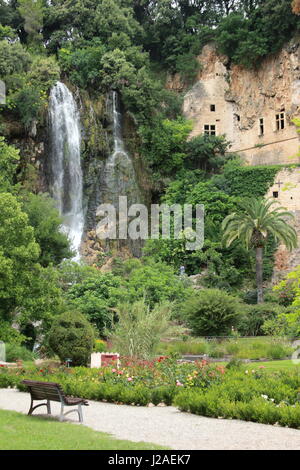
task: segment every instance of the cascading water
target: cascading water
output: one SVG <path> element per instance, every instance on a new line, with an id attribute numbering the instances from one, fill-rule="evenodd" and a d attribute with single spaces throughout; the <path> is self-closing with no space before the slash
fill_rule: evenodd
<path id="1" fill-rule="evenodd" d="M 108 102 L 109 113 L 111 114 L 113 123 L 113 149 L 111 154 L 108 158 L 105 165 L 103 179 L 102 178 L 103 201 L 115 204 L 117 207 L 119 196 L 127 196 L 129 204 L 130 203 L 140 202 L 140 192 L 137 183 L 137 179 L 131 158 L 125 149 L 122 133 L 122 115 L 120 111 L 120 106 L 118 93 L 116 91 L 112 91 L 109 95 Z"/>
<path id="2" fill-rule="evenodd" d="M 72 244 L 72 248 L 76 253 L 75 261 L 80 258 L 79 252 L 84 226 L 83 199 L 83 180 L 80 157 L 80 144 L 81 140 L 79 112 L 73 96 L 69 89 L 62 82 L 57 82 L 50 91 L 49 114 L 51 154 L 50 169 L 50 187 L 51 193 L 63 218 L 63 224 L 62 229 L 69 237 Z"/>
<path id="3" fill-rule="evenodd" d="M 126 150 L 123 138 L 123 122 L 119 97 L 117 91 L 111 91 L 108 96 L 107 105 L 108 114 L 111 116 L 113 141 L 112 150 L 110 155 L 107 159 L 100 177 L 99 194 L 99 199 L 101 203 L 106 203 L 113 204 L 118 213 L 119 196 L 127 196 L 128 207 L 133 204 L 142 202 L 141 192 L 137 182 L 137 177 L 131 157 Z M 128 239 L 126 240 L 118 240 L 117 245 L 119 249 L 125 249 L 129 248 L 134 255 L 139 256 L 141 252 L 141 244 L 139 240 L 133 241 Z M 111 248 L 108 241 L 107 249 Z"/>

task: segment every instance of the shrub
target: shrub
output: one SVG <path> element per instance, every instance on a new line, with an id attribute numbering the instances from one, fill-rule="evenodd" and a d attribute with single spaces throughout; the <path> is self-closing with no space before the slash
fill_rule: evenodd
<path id="1" fill-rule="evenodd" d="M 278 314 L 282 313 L 285 309 L 277 304 L 269 303 L 266 302 L 262 304 L 250 305 L 243 305 L 241 309 L 241 313 L 237 327 L 240 334 L 244 336 L 260 336 L 264 334 L 262 327 L 265 321 L 274 319 Z"/>
<path id="2" fill-rule="evenodd" d="M 293 350 L 293 348 L 287 346 L 287 345 L 272 343 L 274 344 L 270 344 L 268 348 L 267 347 L 266 357 L 275 360 L 283 359 L 292 354 Z"/>
<path id="3" fill-rule="evenodd" d="M 23 47 L 19 42 L 10 43 L 3 39 L 0 43 L 0 75 L 3 79 L 6 75 L 11 75 L 16 73 L 20 73 L 28 70 L 31 62 L 31 56 Z"/>
<path id="4" fill-rule="evenodd" d="M 223 358 L 225 354 L 225 350 L 224 347 L 220 346 L 214 346 L 216 347 L 212 347 L 209 355 L 214 358 Z"/>
<path id="5" fill-rule="evenodd" d="M 71 286 L 67 293 L 67 297 L 71 305 L 77 310 L 83 313 L 98 330 L 101 337 L 104 334 L 105 328 L 111 328 L 113 321 L 113 311 L 118 299 L 118 288 L 120 285 L 120 278 L 109 273 L 101 273 L 97 272 L 97 277 L 93 276 Z"/>
<path id="6" fill-rule="evenodd" d="M 300 406 L 298 402 L 298 397 L 299 377 L 298 373 L 275 373 L 269 374 L 256 371 L 252 373 L 245 374 L 245 371 L 240 371 L 232 367 L 226 374 L 221 384 L 214 384 L 206 390 L 197 390 L 196 388 L 188 390 L 182 389 L 180 393 L 175 396 L 174 403 L 182 411 L 186 411 L 204 416 L 230 418 L 269 424 L 279 423 L 279 425 L 300 428 Z"/>
<path id="7" fill-rule="evenodd" d="M 28 361 L 32 361 L 34 358 L 34 354 L 26 348 L 22 346 L 15 344 L 8 344 L 10 343 L 6 344 L 6 361 L 9 362 L 15 362 L 18 360 Z"/>
<path id="8" fill-rule="evenodd" d="M 0 320 L 0 341 L 2 341 L 6 343 L 10 343 L 12 344 L 19 345 L 25 340 L 25 336 L 20 333 L 19 331 L 12 327 L 11 327 L 10 323 L 2 320 Z"/>
<path id="9" fill-rule="evenodd" d="M 206 289 L 199 291 L 186 301 L 183 311 L 187 318 L 189 324 L 192 330 L 195 335 L 208 335 L 212 336 L 217 335 L 224 335 L 230 331 L 232 327 L 236 325 L 238 318 L 238 304 L 237 299 L 223 291 L 216 289 Z"/>
<path id="10" fill-rule="evenodd" d="M 94 352 L 106 352 L 107 350 L 107 346 L 106 342 L 100 339 L 95 339 L 94 348 L 93 347 Z"/>
<path id="11" fill-rule="evenodd" d="M 49 333 L 49 344 L 54 353 L 58 355 L 61 361 L 64 362 L 67 358 L 71 358 L 73 366 L 83 365 L 87 365 L 93 348 L 94 340 L 94 333 L 92 327 L 83 315 L 77 312 L 65 312 L 54 320 L 53 324 Z"/>
<path id="12" fill-rule="evenodd" d="M 151 357 L 156 349 L 162 336 L 169 330 L 169 323 L 171 312 L 171 305 L 167 302 L 163 304 L 158 304 L 151 310 L 145 301 L 139 301 L 132 304 L 124 304 L 120 306 L 118 310 L 119 320 L 110 334 L 109 332 L 109 337 L 115 349 L 122 354 L 126 356 L 146 359 Z"/>

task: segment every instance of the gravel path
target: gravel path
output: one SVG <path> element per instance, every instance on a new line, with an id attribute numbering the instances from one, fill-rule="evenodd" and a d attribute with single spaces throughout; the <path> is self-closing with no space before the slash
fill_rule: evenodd
<path id="1" fill-rule="evenodd" d="M 84 419 L 84 424 L 96 430 L 111 434 L 118 438 L 138 442 L 152 442 L 178 450 L 231 450 L 273 450 L 277 449 L 284 450 L 300 450 L 300 431 L 292 429 L 235 420 L 228 420 L 208 418 L 180 412 L 175 407 L 139 407 L 120 405 L 89 401 L 90 407 L 83 407 Z M 22 393 L 12 389 L 0 389 L 0 408 L 10 410 L 27 413 L 30 405 L 30 394 Z M 51 401 L 52 413 L 59 414 L 59 404 Z M 76 414 L 71 414 L 69 420 L 74 422 L 78 419 Z"/>

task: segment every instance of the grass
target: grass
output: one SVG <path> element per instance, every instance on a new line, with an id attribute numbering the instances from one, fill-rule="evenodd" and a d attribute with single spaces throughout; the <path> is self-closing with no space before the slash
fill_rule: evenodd
<path id="1" fill-rule="evenodd" d="M 263 366 L 265 370 L 276 371 L 298 371 L 299 375 L 300 373 L 300 362 L 298 365 L 292 362 L 292 360 L 280 360 L 276 361 L 272 360 L 273 361 L 265 361 L 267 362 L 261 361 L 257 362 L 243 363 L 242 366 L 245 370 L 254 370 L 258 369 Z M 221 361 L 216 364 L 225 366 L 229 363 L 228 362 Z"/>
<path id="2" fill-rule="evenodd" d="M 85 426 L 68 423 L 62 423 L 55 421 L 50 418 L 30 417 L 24 415 L 16 412 L 0 410 L 0 450 L 151 450 L 164 449 L 160 446 L 155 444 L 141 442 L 137 443 L 123 440 L 118 440 L 105 433 L 97 432 Z"/>
<path id="3" fill-rule="evenodd" d="M 260 368 L 258 367 L 264 366 L 266 370 L 272 370 L 270 371 L 279 370 L 286 371 L 290 370 L 294 370 L 298 371 L 299 374 L 300 372 L 300 364 L 296 364 L 291 361 L 293 360 L 279 360 L 279 361 L 257 362 L 249 363 L 244 365 L 245 368 L 248 369 L 254 370 Z"/>
<path id="4" fill-rule="evenodd" d="M 292 355 L 293 349 L 290 342 L 283 338 L 260 337 L 254 338 L 239 338 L 225 339 L 221 341 L 214 340 L 208 341 L 202 338 L 189 338 L 185 341 L 174 340 L 167 343 L 159 343 L 159 354 L 169 354 L 176 353 L 182 355 L 188 354 L 197 355 L 207 354 L 210 358 L 222 358 L 226 356 L 242 359 L 250 359 L 254 360 L 263 359 L 273 359 L 271 360 L 285 359 Z"/>

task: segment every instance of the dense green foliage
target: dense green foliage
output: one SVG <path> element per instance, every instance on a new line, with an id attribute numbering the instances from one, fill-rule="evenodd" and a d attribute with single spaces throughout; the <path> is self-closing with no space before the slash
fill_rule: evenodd
<path id="1" fill-rule="evenodd" d="M 49 345 L 53 352 L 58 355 L 61 361 L 64 362 L 69 358 L 72 362 L 73 366 L 87 365 L 90 359 L 90 355 L 92 351 L 94 342 L 94 333 L 92 328 L 84 316 L 76 312 L 65 312 L 55 319 L 49 332 Z"/>
<path id="2" fill-rule="evenodd" d="M 66 296 L 72 306 L 83 313 L 86 314 L 90 322 L 96 326 L 100 334 L 103 335 L 106 328 L 110 328 L 112 325 L 114 314 L 114 308 L 116 307 L 118 300 L 118 289 L 120 286 L 120 279 L 112 274 L 100 274 L 92 278 L 88 278 L 79 283 L 74 284 L 68 291 Z"/>
<path id="3" fill-rule="evenodd" d="M 170 328 L 169 323 L 171 316 L 171 309 L 169 303 L 158 304 L 151 310 L 144 300 L 120 305 L 118 309 L 118 321 L 114 326 L 113 330 L 109 334 L 109 338 L 112 343 L 114 349 L 124 356 L 134 358 L 151 359 L 155 354 L 158 345 L 161 338 L 164 337 Z"/>
<path id="4" fill-rule="evenodd" d="M 226 217 L 237 210 L 243 198 L 252 196 L 254 191 L 257 196 L 264 195 L 273 182 L 280 167 L 266 167 L 262 166 L 252 167 L 243 166 L 238 159 L 231 159 L 225 162 L 221 167 L 212 174 L 207 172 L 203 169 L 182 169 L 176 178 L 168 184 L 162 201 L 171 205 L 176 203 L 205 204 L 205 239 L 203 249 L 192 252 L 185 250 L 185 239 L 163 240 L 151 240 L 146 243 L 145 253 L 158 260 L 162 260 L 171 264 L 178 270 L 181 265 L 185 265 L 187 274 L 196 274 L 203 270 L 202 283 L 207 286 L 222 288 L 229 290 L 240 288 L 249 278 L 253 278 L 254 262 L 254 252 L 246 250 L 240 242 L 236 242 L 227 249 L 222 242 L 221 224 Z M 264 279 L 268 279 L 272 273 L 273 263 L 273 254 L 276 248 L 276 243 L 271 236 L 264 249 Z M 193 145 L 193 138 L 188 144 Z M 186 161 L 191 161 L 188 157 Z"/>
<path id="5" fill-rule="evenodd" d="M 17 165 L 19 161 L 19 152 L 13 147 L 6 144 L 3 137 L 0 137 L 0 191 L 3 192 L 10 191 L 13 185 L 16 169 Z"/>
<path id="6" fill-rule="evenodd" d="M 0 133 L 8 137 L 6 141 L 0 135 L 0 337 L 13 345 L 41 343 L 41 351 L 46 351 L 43 338 L 58 315 L 65 311 L 79 310 L 102 338 L 117 319 L 120 306 L 145 301 L 145 311 L 156 312 L 162 303 L 171 302 L 170 315 L 184 322 L 182 304 L 192 304 L 195 298 L 187 276 L 178 277 L 179 267 L 184 265 L 188 274 L 202 274 L 197 282 L 207 288 L 218 288 L 248 300 L 253 292 L 254 250 L 247 250 L 238 239 L 229 247 L 224 247 L 221 238 L 221 223 L 228 215 L 235 212 L 242 199 L 250 196 L 263 197 L 273 182 L 279 167 L 246 167 L 234 156 L 227 153 L 229 144 L 224 136 L 202 135 L 189 139 L 192 123 L 183 118 L 181 111 L 181 95 L 165 88 L 167 77 L 179 71 L 183 91 L 192 84 L 201 66 L 197 58 L 204 44 L 214 39 L 221 52 L 228 54 L 230 61 L 252 68 L 270 52 L 276 52 L 298 30 L 297 17 L 292 11 L 289 0 L 235 0 L 231 1 L 147 0 L 55 0 L 48 2 L 41 0 L 0 0 L 0 79 L 5 82 L 7 93 L 5 105 L 0 105 Z M 186 239 L 154 240 L 148 242 L 142 260 L 114 261 L 112 273 L 101 273 L 95 268 L 64 261 L 72 256 L 68 240 L 60 231 L 61 220 L 52 200 L 40 191 L 43 186 L 29 150 L 23 148 L 36 134 L 43 135 L 50 87 L 60 78 L 69 83 L 72 90 L 77 89 L 90 99 L 104 95 L 111 89 L 118 91 L 128 127 L 133 129 L 127 140 L 135 155 L 139 154 L 152 194 L 152 202 L 205 205 L 205 242 L 202 250 L 186 251 Z M 260 334 L 275 325 L 268 323 L 292 312 L 270 308 L 262 311 L 241 304 L 238 327 L 245 334 Z M 216 325 L 220 309 L 216 308 L 198 331 L 223 334 L 235 324 L 232 316 Z M 272 272 L 276 239 L 271 237 L 264 248 L 264 280 L 269 279 Z M 7 142 L 21 142 L 21 152 Z M 109 128 L 103 109 L 103 128 Z M 196 302 L 193 306 L 195 316 L 201 306 Z M 18 334 L 11 324 L 17 324 L 20 329 Z"/>
<path id="7" fill-rule="evenodd" d="M 293 373 L 279 372 L 268 374 L 261 370 L 253 371 L 235 370 L 225 374 L 222 384 L 212 385 L 207 391 L 191 390 L 184 390 L 175 398 L 175 404 L 183 411 L 187 411 L 204 416 L 240 419 L 247 421 L 255 421 L 267 424 L 273 424 L 277 423 L 283 426 L 300 428 L 300 407 L 298 402 L 299 398 L 298 393 L 299 376 L 298 372 Z"/>
<path id="8" fill-rule="evenodd" d="M 63 258 L 72 256 L 67 237 L 60 232 L 61 221 L 50 197 L 30 194 L 19 178 L 18 167 L 20 159 L 19 152 L 0 138 L 0 164 L 1 168 L 0 185 L 0 258 L 1 286 L 0 290 L 1 304 L 0 309 L 1 339 L 8 343 L 19 344 L 25 341 L 26 345 L 32 348 L 37 336 L 46 332 L 51 325 L 53 317 L 61 312 L 63 307 L 62 291 L 59 284 L 59 276 L 57 270 L 52 266 L 61 262 Z M 13 322 L 18 325 L 20 332 L 10 327 Z"/>
<path id="9" fill-rule="evenodd" d="M 55 265 L 59 264 L 64 258 L 70 258 L 73 253 L 70 249 L 69 242 L 65 235 L 59 231 L 62 223 L 62 218 L 59 216 L 53 200 L 49 196 L 44 195 L 27 194 L 21 198 L 23 212 L 24 211 L 28 216 L 29 223 L 34 229 L 35 241 L 39 244 L 41 251 L 39 261 L 42 266 L 47 266 L 52 263 Z"/>
<path id="10" fill-rule="evenodd" d="M 292 13 L 290 0 L 269 0 L 260 2 L 259 7 L 254 9 L 246 17 L 241 9 L 231 13 L 221 21 L 217 33 L 216 39 L 220 50 L 231 58 L 233 62 L 249 67 L 253 67 L 258 64 L 260 60 L 268 54 L 277 52 L 292 36 L 299 29 L 297 17 Z"/>
<path id="11" fill-rule="evenodd" d="M 244 336 L 259 336 L 265 333 L 262 328 L 265 322 L 272 320 L 279 314 L 282 314 L 284 311 L 284 307 L 277 305 L 279 304 L 266 302 L 262 304 L 246 305 L 241 309 L 241 313 L 238 324 L 238 331 Z"/>
<path id="12" fill-rule="evenodd" d="M 248 250 L 251 245 L 256 251 L 256 271 L 257 299 L 258 303 L 263 302 L 263 250 L 266 245 L 268 238 L 272 235 L 276 241 L 284 244 L 290 251 L 298 246 L 297 233 L 295 229 L 289 222 L 294 219 L 294 215 L 281 206 L 278 206 L 278 202 L 273 200 L 266 200 L 262 198 L 257 199 L 252 197 L 244 200 L 241 204 L 240 210 L 227 216 L 222 223 L 223 239 L 225 246 L 229 247 L 235 240 L 239 240 L 245 245 Z"/>
<path id="13" fill-rule="evenodd" d="M 204 289 L 195 292 L 191 298 L 187 299 L 185 303 L 182 306 L 182 312 L 187 318 L 188 323 L 190 326 L 194 335 L 201 336 L 217 336 L 228 335 L 233 327 L 235 327 L 238 321 L 238 304 L 236 298 L 218 289 Z"/>

